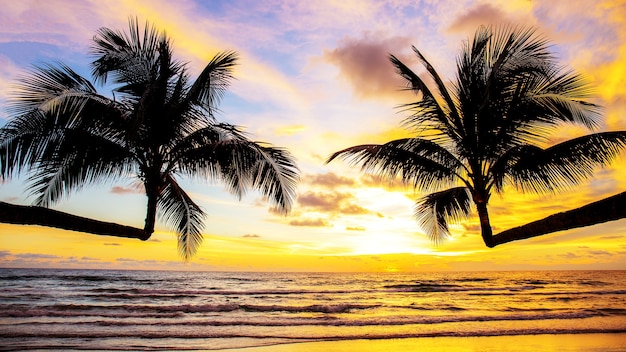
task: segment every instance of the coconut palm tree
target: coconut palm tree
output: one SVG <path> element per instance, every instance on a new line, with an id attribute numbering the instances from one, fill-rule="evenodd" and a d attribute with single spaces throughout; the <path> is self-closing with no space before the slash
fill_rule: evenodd
<path id="1" fill-rule="evenodd" d="M 590 86 L 581 75 L 560 66 L 548 49 L 548 42 L 530 28 L 480 27 L 472 40 L 465 42 L 457 61 L 456 79 L 447 85 L 419 50 L 412 47 L 433 84 L 429 85 L 395 56 L 390 56 L 391 62 L 417 97 L 416 101 L 402 106 L 412 113 L 403 123 L 416 137 L 396 140 L 380 145 L 358 145 L 336 152 L 329 157 L 328 162 L 340 158 L 387 179 L 400 177 L 403 182 L 422 192 L 432 192 L 416 201 L 415 213 L 422 227 L 436 243 L 449 236 L 448 223 L 469 216 L 474 205 L 478 213 L 483 241 L 489 248 L 498 244 L 494 240 L 487 206 L 492 192 L 501 193 L 508 185 L 520 190 L 540 193 L 561 191 L 578 184 L 592 176 L 595 167 L 608 164 L 626 145 L 626 132 L 603 132 L 590 134 L 543 148 L 551 134 L 564 124 L 578 124 L 590 129 L 597 129 L 601 116 L 599 106 L 589 102 Z"/>
<path id="2" fill-rule="evenodd" d="M 179 185 L 180 176 L 222 181 L 231 192 L 240 197 L 249 189 L 257 190 L 282 212 L 288 212 L 295 197 L 298 173 L 294 158 L 287 150 L 250 140 L 239 127 L 217 121 L 215 117 L 218 105 L 229 85 L 237 58 L 234 52 L 217 53 L 193 82 L 185 65 L 174 59 L 169 38 L 148 23 L 141 30 L 136 20 L 131 19 L 128 33 L 103 28 L 97 31 L 90 51 L 93 56 L 92 73 L 95 82 L 112 87 L 112 98 L 99 94 L 92 83 L 63 64 L 41 65 L 19 80 L 10 111 L 13 117 L 0 132 L 0 174 L 6 177 L 23 170 L 28 170 L 31 190 L 37 206 L 47 207 L 69 193 L 90 184 L 131 176 L 139 180 L 147 196 L 147 212 L 142 239 L 147 239 L 154 232 L 157 215 L 177 231 L 179 251 L 188 260 L 196 251 L 202 239 L 204 212 Z"/>

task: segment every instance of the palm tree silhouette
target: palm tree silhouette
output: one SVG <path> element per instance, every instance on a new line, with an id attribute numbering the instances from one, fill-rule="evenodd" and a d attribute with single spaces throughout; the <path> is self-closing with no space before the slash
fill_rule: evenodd
<path id="1" fill-rule="evenodd" d="M 550 134 L 564 124 L 578 124 L 590 129 L 597 128 L 601 116 L 599 107 L 586 100 L 590 97 L 590 87 L 580 75 L 559 65 L 548 49 L 548 42 L 530 28 L 498 27 L 479 27 L 472 41 L 465 42 L 457 61 L 457 80 L 447 85 L 423 55 L 413 46 L 414 52 L 425 68 L 433 88 L 392 54 L 390 58 L 397 71 L 408 82 L 408 89 L 417 94 L 417 101 L 402 106 L 412 113 L 403 123 L 416 137 L 391 141 L 381 145 L 358 145 L 336 152 L 326 162 L 341 158 L 361 167 L 362 171 L 374 173 L 386 179 L 400 178 L 404 183 L 424 192 L 433 192 L 416 201 L 415 214 L 420 224 L 434 242 L 438 242 L 449 236 L 448 222 L 457 221 L 470 215 L 473 202 L 478 213 L 483 241 L 489 247 L 518 239 L 514 234 L 494 240 L 487 207 L 492 192 L 500 193 L 509 185 L 526 192 L 554 192 L 570 188 L 591 177 L 595 166 L 608 164 L 626 145 L 626 132 L 606 132 L 587 135 L 544 148 Z"/>
<path id="2" fill-rule="evenodd" d="M 147 22 L 141 31 L 136 19 L 130 19 L 128 33 L 101 28 L 94 38 L 91 53 L 95 58 L 92 64 L 92 74 L 95 82 L 113 86 L 112 98 L 99 94 L 91 83 L 63 64 L 39 66 L 19 81 L 10 111 L 14 117 L 0 132 L 0 159 L 1 175 L 7 177 L 28 168 L 31 191 L 38 206 L 47 207 L 65 195 L 86 185 L 132 175 L 140 181 L 147 196 L 147 213 L 143 231 L 129 231 L 129 237 L 149 238 L 154 231 L 157 214 L 178 233 L 179 252 L 187 260 L 194 254 L 202 240 L 204 212 L 179 185 L 178 176 L 217 180 L 225 183 L 229 191 L 240 197 L 250 188 L 257 190 L 282 212 L 288 212 L 294 201 L 299 172 L 292 156 L 287 150 L 249 140 L 238 126 L 218 122 L 215 118 L 217 107 L 231 80 L 238 56 L 233 52 L 218 53 L 192 82 L 185 65 L 173 59 L 170 39 Z M 91 232 L 110 234 L 124 229 L 97 229 L 101 224 L 96 222 Z"/>

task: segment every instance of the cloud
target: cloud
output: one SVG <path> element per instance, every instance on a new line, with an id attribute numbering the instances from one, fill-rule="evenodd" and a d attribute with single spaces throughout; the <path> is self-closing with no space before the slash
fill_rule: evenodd
<path id="1" fill-rule="evenodd" d="M 472 32 L 482 25 L 488 25 L 494 22 L 506 19 L 507 15 L 505 12 L 491 4 L 487 3 L 481 3 L 469 8 L 451 23 L 448 29 L 451 32 Z"/>
<path id="2" fill-rule="evenodd" d="M 142 192 L 136 187 L 113 186 L 110 190 L 110 193 L 117 194 L 141 194 Z"/>
<path id="3" fill-rule="evenodd" d="M 347 215 L 362 215 L 369 214 L 372 212 L 367 209 L 359 205 L 355 204 L 348 204 L 348 205 L 341 207 L 340 210 L 341 213 Z"/>
<path id="4" fill-rule="evenodd" d="M 313 227 L 330 227 L 334 226 L 327 221 L 327 220 L 319 218 L 315 218 L 317 219 L 299 219 L 291 220 L 288 224 L 292 226 Z"/>
<path id="5" fill-rule="evenodd" d="M 120 243 L 116 243 L 108 242 L 103 244 L 106 246 L 121 246 L 121 244 Z"/>
<path id="6" fill-rule="evenodd" d="M 338 67 L 340 71 L 340 77 L 350 83 L 356 96 L 363 99 L 397 97 L 399 90 L 405 85 L 395 70 L 389 59 L 389 54 L 393 54 L 406 64 L 413 60 L 413 56 L 405 54 L 411 48 L 411 38 L 398 36 L 390 37 L 380 37 L 371 33 L 365 33 L 360 39 L 347 37 L 343 39 L 337 48 L 324 52 L 324 60 Z"/>
<path id="7" fill-rule="evenodd" d="M 364 174 L 359 179 L 360 183 L 367 187 L 371 187 L 382 188 L 388 191 L 395 191 L 406 192 L 411 190 L 410 186 L 404 185 L 400 179 L 395 179 L 392 181 L 387 180 L 375 175 L 369 174 Z"/>
<path id="8" fill-rule="evenodd" d="M 309 191 L 298 196 L 298 202 L 302 207 L 311 208 L 318 211 L 331 212 L 338 212 L 340 209 L 340 204 L 345 201 L 354 198 L 354 196 L 348 193 L 334 192 L 317 192 Z"/>
<path id="9" fill-rule="evenodd" d="M 595 256 L 610 256 L 613 255 L 609 252 L 605 250 L 589 250 L 588 253 Z"/>
<path id="10" fill-rule="evenodd" d="M 268 212 L 273 215 L 284 217 L 285 215 L 283 211 L 278 207 L 277 206 L 273 206 L 268 208 Z M 267 205 L 264 203 L 260 203 L 256 205 L 265 207 Z"/>
<path id="11" fill-rule="evenodd" d="M 365 227 L 359 226 L 348 226 L 347 225 L 346 230 L 351 231 L 365 231 L 366 229 Z"/>
<path id="12" fill-rule="evenodd" d="M 576 259 L 581 258 L 581 256 L 571 252 L 567 252 L 569 253 L 558 255 L 560 256 L 567 259 Z"/>
<path id="13" fill-rule="evenodd" d="M 62 257 L 55 255 L 48 254 L 32 253 L 22 253 L 20 254 L 15 254 L 14 257 L 24 260 L 34 260 L 53 259 L 62 259 Z"/>
<path id="14" fill-rule="evenodd" d="M 498 25 L 509 23 L 515 24 L 534 25 L 535 21 L 530 15 L 532 5 L 506 3 L 499 5 L 495 5 L 491 3 L 481 2 L 468 8 L 459 14 L 452 22 L 447 29 L 451 33 L 472 33 L 481 26 Z"/>
<path id="15" fill-rule="evenodd" d="M 355 182 L 353 179 L 346 177 L 338 175 L 332 172 L 328 172 L 324 174 L 308 175 L 304 177 L 304 181 L 309 183 L 314 186 L 319 186 L 327 188 L 332 188 L 344 186 L 354 186 Z"/>
<path id="16" fill-rule="evenodd" d="M 345 192 L 316 192 L 308 191 L 298 197 L 298 202 L 300 206 L 314 211 L 330 213 L 334 215 L 340 214 L 347 215 L 361 215 L 370 214 L 371 211 L 359 205 L 352 202 L 355 198 L 353 194 Z"/>
<path id="17" fill-rule="evenodd" d="M 261 236 L 256 234 L 246 234 L 241 237 L 245 238 L 261 238 Z"/>
<path id="18" fill-rule="evenodd" d="M 610 236 L 604 236 L 597 238 L 600 240 L 609 240 L 620 239 L 624 237 L 625 236 L 619 235 L 612 235 Z"/>

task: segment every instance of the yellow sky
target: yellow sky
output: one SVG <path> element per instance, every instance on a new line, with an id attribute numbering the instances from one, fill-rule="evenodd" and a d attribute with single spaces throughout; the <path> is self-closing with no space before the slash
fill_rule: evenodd
<path id="1" fill-rule="evenodd" d="M 606 107 L 603 130 L 626 130 L 626 3 L 622 1 L 525 1 L 442 1 L 433 3 L 416 1 L 328 1 L 302 2 L 273 0 L 216 2 L 186 1 L 65 1 L 45 2 L 29 0 L 6 3 L 0 13 L 3 23 L 0 38 L 0 127 L 9 118 L 3 106 L 15 77 L 32 63 L 60 60 L 88 76 L 88 44 L 98 26 L 125 29 L 129 15 L 152 21 L 173 39 L 175 52 L 196 73 L 219 50 L 236 50 L 241 58 L 235 81 L 223 103 L 221 119 L 244 127 L 256 139 L 287 148 L 296 156 L 303 175 L 293 213 L 285 217 L 274 214 L 257 194 L 251 193 L 239 201 L 217 184 L 187 179 L 183 185 L 207 213 L 204 245 L 190 263 L 182 263 L 177 253 L 175 237 L 162 225 L 148 242 L 36 227 L 0 224 L 0 266 L 198 270 L 305 271 L 415 271 L 460 270 L 593 269 L 626 269 L 626 220 L 549 235 L 487 249 L 481 241 L 476 218 L 452 227 L 452 239 L 435 247 L 413 219 L 413 202 L 420 195 L 400 186 L 383 184 L 339 161 L 326 166 L 323 161 L 333 152 L 355 144 L 384 142 L 407 134 L 398 127 L 404 116 L 396 106 L 410 101 L 412 95 L 398 91 L 398 82 L 385 57 L 390 52 L 418 68 L 409 46 L 416 45 L 446 78 L 454 77 L 454 64 L 461 41 L 471 36 L 478 25 L 507 22 L 535 26 L 556 44 L 553 49 L 563 62 L 588 76 L 597 87 L 598 102 Z M 491 198 L 490 213 L 495 233 L 626 190 L 626 160 L 623 155 L 610 168 L 598 171 L 594 179 L 566 193 L 554 195 L 523 195 L 511 190 Z M 57 204 L 55 208 L 80 215 L 142 227 L 145 198 L 133 190 L 131 181 L 88 187 Z M 24 178 L 0 184 L 0 201 L 29 204 Z M 554 140 L 570 138 L 586 131 L 575 128 L 562 128 Z"/>

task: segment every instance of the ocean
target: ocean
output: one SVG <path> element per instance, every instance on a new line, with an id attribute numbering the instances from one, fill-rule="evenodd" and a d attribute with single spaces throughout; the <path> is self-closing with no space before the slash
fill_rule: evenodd
<path id="1" fill-rule="evenodd" d="M 406 273 L 278 273 L 135 271 L 36 269 L 0 269 L 0 350 L 215 350 L 311 341 L 362 339 L 386 339 L 412 337 L 611 333 L 623 333 L 626 341 L 626 271 L 462 272 Z"/>

